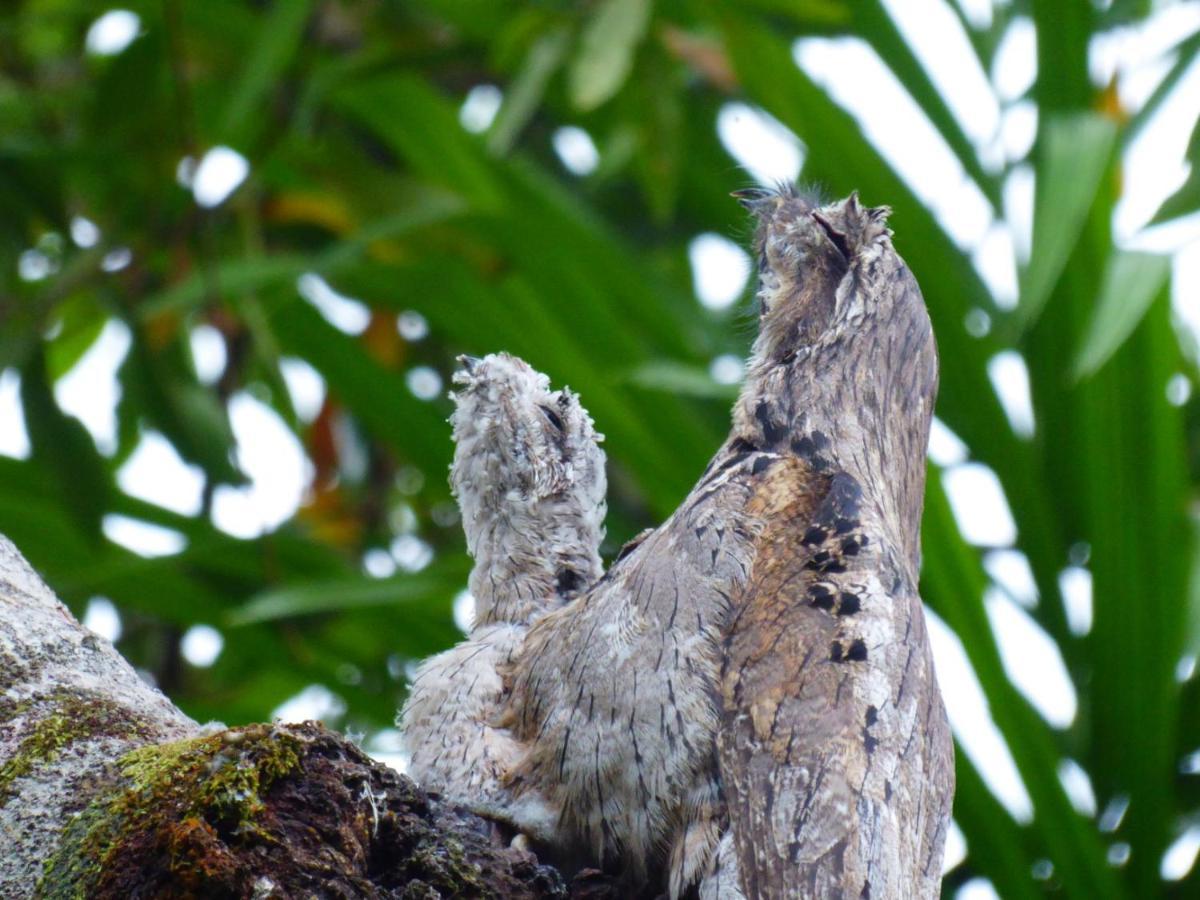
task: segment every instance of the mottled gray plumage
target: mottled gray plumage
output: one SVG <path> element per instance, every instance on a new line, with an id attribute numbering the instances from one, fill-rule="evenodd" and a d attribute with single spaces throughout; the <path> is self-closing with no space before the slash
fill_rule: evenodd
<path id="1" fill-rule="evenodd" d="M 521 643 L 529 624 L 572 598 L 601 575 L 599 552 L 605 512 L 605 459 L 590 417 L 570 391 L 550 391 L 548 378 L 507 353 L 478 360 L 463 358 L 464 368 L 454 376 L 456 408 L 451 420 L 456 446 L 451 478 L 474 566 L 468 583 L 476 604 L 470 638 L 421 664 L 399 721 L 411 756 L 410 773 L 422 784 L 479 813 L 506 820 L 514 814 L 514 802 L 500 780 L 520 752 L 510 733 L 493 727 L 500 708 L 502 684 L 496 668 L 509 660 Z M 552 838 L 556 815 L 529 794 L 515 805 L 522 820 L 539 823 L 530 832 L 543 839 Z"/>
<path id="2" fill-rule="evenodd" d="M 588 413 L 569 389 L 551 391 L 548 378 L 517 358 L 501 352 L 467 364 L 454 376 L 456 408 L 451 420 L 456 448 L 450 482 L 460 507 L 468 550 L 475 562 L 468 584 L 476 601 L 475 624 L 481 626 L 496 622 L 524 624 L 576 595 L 600 576 L 601 564 L 598 552 L 606 509 L 605 457 Z"/>
<path id="3" fill-rule="evenodd" d="M 514 553 L 507 502 L 523 492 L 489 487 L 541 469 L 538 449 L 499 430 L 482 439 L 460 398 L 455 476 L 476 568 L 471 587 L 485 598 L 485 631 L 424 667 L 405 715 L 406 728 L 434 748 L 432 758 L 416 747 L 422 777 L 438 779 L 477 810 L 508 822 L 572 859 L 581 857 L 622 875 L 633 894 L 660 884 L 676 899 L 694 888 L 702 900 L 809 897 L 936 897 L 953 787 L 952 745 L 934 673 L 917 586 L 926 443 L 937 385 L 937 362 L 929 321 L 916 283 L 892 247 L 884 208 L 863 209 L 855 197 L 828 206 L 786 188 L 738 194 L 758 219 L 760 329 L 729 437 L 674 515 L 627 546 L 604 577 L 564 607 L 546 591 L 565 558 L 591 558 L 597 533 L 581 527 L 547 532 L 546 508 L 521 509 L 527 535 L 553 534 Z M 599 499 L 586 480 L 568 492 L 575 522 Z M 585 584 L 600 571 L 597 563 L 575 566 Z M 523 421 L 531 415 L 505 406 L 501 421 Z M 478 733 L 498 749 L 481 752 L 470 740 Z M 504 590 L 528 581 L 538 589 Z"/>
<path id="4" fill-rule="evenodd" d="M 629 550 L 586 596 L 536 622 L 513 665 L 508 724 L 528 752 L 510 778 L 517 797 L 534 795 L 560 813 L 559 842 L 606 865 L 625 869 L 630 882 L 638 882 L 670 865 L 675 896 L 704 870 L 719 835 L 720 805 L 715 766 L 715 740 L 720 711 L 714 701 L 721 656 L 721 630 L 733 592 L 741 589 L 751 568 L 753 539 L 762 519 L 751 509 L 757 453 L 735 452 L 723 455 L 671 519 Z"/>
<path id="5" fill-rule="evenodd" d="M 584 597 L 536 622 L 508 670 L 511 691 L 505 721 L 524 754 L 508 778 L 515 799 L 558 813 L 557 843 L 624 871 L 632 884 L 665 872 L 673 898 L 698 881 L 702 897 L 936 896 L 953 780 L 952 746 L 934 676 L 916 584 L 925 451 L 937 379 L 932 335 L 917 285 L 891 246 L 883 209 L 862 209 L 855 198 L 823 207 L 789 189 L 741 195 L 759 217 L 760 331 L 730 437 L 676 513 L 624 555 Z"/>
<path id="6" fill-rule="evenodd" d="M 917 585 L 927 439 L 937 387 L 937 359 L 929 319 L 916 282 L 891 245 L 886 208 L 863 209 L 855 196 L 824 208 L 788 190 L 747 198 L 760 221 L 757 239 L 763 324 L 735 415 L 734 435 L 783 457 L 764 477 L 780 482 L 771 492 L 783 508 L 759 534 L 753 568 L 724 632 L 718 761 L 743 889 L 749 897 L 937 897 L 954 784 L 953 745 L 936 681 Z"/>

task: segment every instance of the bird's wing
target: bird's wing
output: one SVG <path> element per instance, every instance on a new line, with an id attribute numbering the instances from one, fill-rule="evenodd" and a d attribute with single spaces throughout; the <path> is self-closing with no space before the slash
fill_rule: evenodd
<path id="1" fill-rule="evenodd" d="M 857 480 L 844 472 L 815 472 L 800 459 L 782 459 L 759 490 L 760 501 L 787 507 L 761 535 L 746 589 L 735 599 L 723 645 L 718 761 L 743 889 L 748 898 L 928 896 L 926 884 L 895 884 L 898 874 L 913 871 L 908 854 L 931 856 L 946 811 L 927 808 L 931 794 L 914 780 L 947 764 L 949 741 L 933 675 L 918 597 L 891 549 L 880 542 Z M 855 859 L 873 858 L 880 841 L 896 841 L 897 865 L 883 865 L 865 875 Z"/>

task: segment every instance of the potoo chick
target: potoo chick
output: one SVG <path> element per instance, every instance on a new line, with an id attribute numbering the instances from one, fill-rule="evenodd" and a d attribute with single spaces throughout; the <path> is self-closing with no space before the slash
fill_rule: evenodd
<path id="1" fill-rule="evenodd" d="M 500 779 L 515 764 L 520 751 L 511 734 L 493 726 L 500 710 L 502 684 L 497 668 L 511 660 L 531 623 L 575 597 L 602 574 L 598 550 L 603 534 L 606 489 L 605 458 L 588 413 L 569 390 L 551 391 L 548 378 L 517 358 L 501 352 L 479 360 L 461 357 L 462 369 L 454 375 L 456 407 L 451 419 L 455 444 L 451 481 L 473 563 L 468 585 L 476 605 L 470 638 L 420 665 L 399 721 L 411 759 L 410 773 L 420 784 L 484 816 L 511 822 L 515 811 L 535 836 L 546 838 L 555 825 L 554 813 L 529 793 L 515 803 Z"/>

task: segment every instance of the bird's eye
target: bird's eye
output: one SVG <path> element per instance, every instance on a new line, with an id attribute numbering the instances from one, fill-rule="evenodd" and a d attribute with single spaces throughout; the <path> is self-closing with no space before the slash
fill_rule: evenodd
<path id="1" fill-rule="evenodd" d="M 564 426 L 561 418 L 556 412 L 549 408 L 544 406 L 538 406 L 543 414 L 558 431 L 563 432 Z"/>
<path id="2" fill-rule="evenodd" d="M 813 212 L 812 217 L 825 233 L 828 238 L 838 251 L 844 260 L 849 261 L 851 255 L 846 236 L 833 227 L 826 219 L 817 212 Z"/>

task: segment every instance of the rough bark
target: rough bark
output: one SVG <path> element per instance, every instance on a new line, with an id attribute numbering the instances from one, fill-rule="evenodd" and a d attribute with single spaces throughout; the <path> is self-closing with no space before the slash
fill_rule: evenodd
<path id="1" fill-rule="evenodd" d="M 198 726 L 141 679 L 109 643 L 80 626 L 7 539 L 0 541 L 0 897 L 168 898 L 173 897 L 301 897 L 376 898 L 605 896 L 605 880 L 583 876 L 569 892 L 559 875 L 527 853 L 496 843 L 492 825 L 419 790 L 410 780 L 366 757 L 351 743 L 317 725 Z"/>

